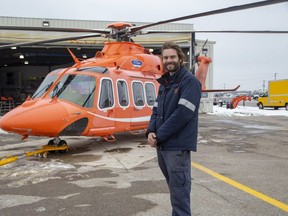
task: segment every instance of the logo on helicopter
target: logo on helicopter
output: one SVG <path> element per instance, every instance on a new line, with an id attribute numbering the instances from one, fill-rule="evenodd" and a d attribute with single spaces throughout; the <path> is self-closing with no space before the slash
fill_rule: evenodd
<path id="1" fill-rule="evenodd" d="M 143 61 L 137 60 L 132 60 L 131 62 L 134 67 L 139 68 L 141 67 L 143 63 L 141 62 Z"/>

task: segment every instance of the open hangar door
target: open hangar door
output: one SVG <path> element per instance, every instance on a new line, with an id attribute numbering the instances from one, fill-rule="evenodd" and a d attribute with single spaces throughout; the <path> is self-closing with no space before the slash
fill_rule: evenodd
<path id="1" fill-rule="evenodd" d="M 48 73 L 58 68 L 62 68 L 70 66 L 74 64 L 74 61 L 67 49 L 63 47 L 56 47 L 51 46 L 47 47 L 21 47 L 16 50 L 8 50 L 0 56 L 0 95 L 6 97 L 12 97 L 15 101 L 16 105 L 23 102 L 27 97 L 29 95 L 33 94 Z M 73 53 L 80 59 L 92 58 L 98 50 L 102 47 L 94 48 L 70 47 Z"/>

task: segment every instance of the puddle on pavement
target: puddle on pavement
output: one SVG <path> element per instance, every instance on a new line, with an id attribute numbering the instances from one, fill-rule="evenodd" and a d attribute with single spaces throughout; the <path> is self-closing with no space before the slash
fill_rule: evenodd
<path id="1" fill-rule="evenodd" d="M 104 151 L 104 152 L 111 153 L 127 153 L 131 151 L 133 149 L 131 148 L 115 148 L 113 149 L 112 149 Z"/>
<path id="2" fill-rule="evenodd" d="M 142 148 L 149 145 L 147 141 L 139 141 L 138 147 L 141 148 Z"/>
<path id="3" fill-rule="evenodd" d="M 72 163 L 87 162 L 91 162 L 100 160 L 102 157 L 101 155 L 97 155 L 88 154 L 84 155 L 69 155 L 59 158 L 61 160 L 66 163 L 70 163 L 74 164 Z"/>

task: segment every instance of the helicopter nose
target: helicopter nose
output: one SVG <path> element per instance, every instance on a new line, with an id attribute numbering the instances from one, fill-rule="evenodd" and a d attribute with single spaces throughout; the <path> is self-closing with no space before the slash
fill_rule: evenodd
<path id="1" fill-rule="evenodd" d="M 48 137 L 57 136 L 69 123 L 69 115 L 65 106 L 57 101 L 46 100 L 42 100 L 36 101 L 29 101 L 25 102 L 21 105 L 15 108 L 3 116 L 1 120 L 1 124 L 0 128 L 6 131 L 23 135 L 24 136 L 30 135 L 37 136 L 50 136 Z"/>

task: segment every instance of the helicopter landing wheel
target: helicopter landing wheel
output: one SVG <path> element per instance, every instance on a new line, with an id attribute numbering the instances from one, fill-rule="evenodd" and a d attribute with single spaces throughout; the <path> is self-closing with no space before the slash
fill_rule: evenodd
<path id="1" fill-rule="evenodd" d="M 48 144 L 46 145 L 51 146 L 59 146 L 59 144 L 62 140 L 58 137 L 54 137 L 53 139 L 49 140 Z"/>
<path id="2" fill-rule="evenodd" d="M 53 139 L 49 140 L 49 141 L 47 145 L 50 146 L 54 146 L 55 144 Z"/>
<path id="3" fill-rule="evenodd" d="M 54 139 L 49 140 L 48 144 L 46 145 L 50 147 L 55 147 L 55 150 L 53 150 L 48 152 L 59 153 L 57 152 L 61 153 L 65 153 L 68 152 L 68 146 L 65 140 L 60 140 L 59 138 L 57 139 L 54 138 Z M 65 147 L 64 150 L 58 150 L 57 147 L 61 147 L 63 149 L 62 147 Z"/>
<path id="4" fill-rule="evenodd" d="M 59 153 L 67 153 L 68 151 L 68 146 L 65 140 L 60 140 L 60 141 L 57 146 L 62 147 L 66 147 L 65 150 L 59 150 Z"/>
<path id="5" fill-rule="evenodd" d="M 50 139 L 47 145 L 47 146 L 52 147 L 52 146 L 56 147 L 57 146 L 56 141 L 55 139 L 51 139 L 51 141 Z M 51 153 L 55 153 L 59 152 L 56 150 L 54 151 L 48 151 Z"/>

